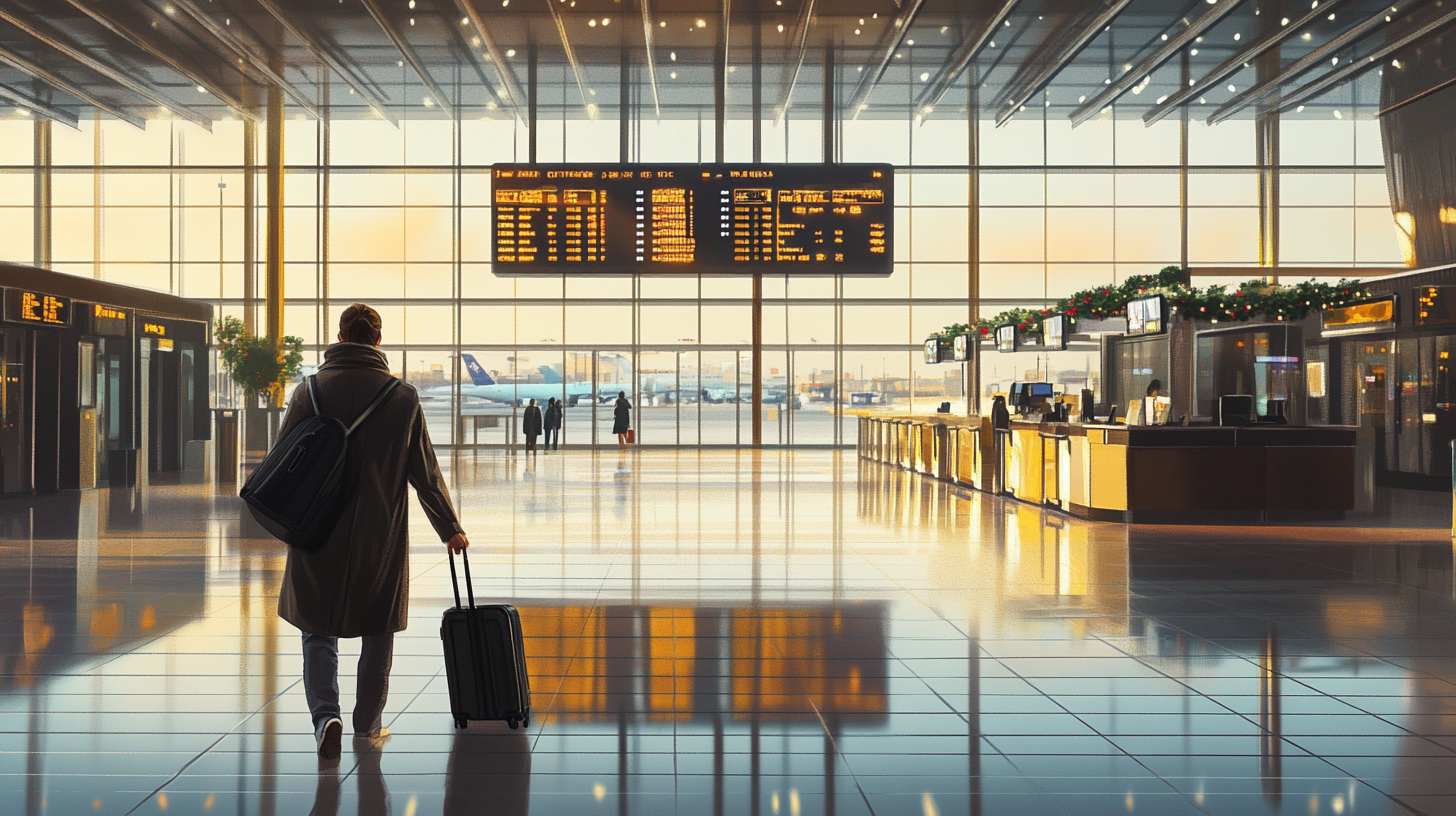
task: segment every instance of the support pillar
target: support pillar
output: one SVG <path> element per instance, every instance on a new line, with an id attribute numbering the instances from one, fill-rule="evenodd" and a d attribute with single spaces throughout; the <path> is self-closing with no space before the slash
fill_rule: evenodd
<path id="1" fill-rule="evenodd" d="M 1256 160 L 1259 171 L 1258 177 L 1259 235 L 1259 266 L 1272 268 L 1266 273 L 1266 281 L 1278 283 L 1280 214 L 1279 173 L 1279 113 L 1269 109 L 1261 102 L 1256 111 Z M 1256 60 L 1256 81 L 1261 84 L 1281 74 L 1281 48 L 1276 46 Z M 1260 26 L 1266 34 L 1277 29 L 1273 14 L 1264 16 Z"/>
<path id="2" fill-rule="evenodd" d="M 980 286 L 979 195 L 979 71 L 973 65 L 968 80 L 967 110 L 968 114 L 968 209 L 967 213 L 968 259 L 968 315 L 967 324 L 972 325 L 979 319 L 981 303 Z M 980 415 L 981 373 L 981 360 L 979 336 L 973 332 L 970 339 L 969 359 L 963 381 L 966 390 L 967 416 Z"/>
<path id="3" fill-rule="evenodd" d="M 267 337 L 275 343 L 280 343 L 283 336 L 284 290 L 283 286 L 284 264 L 284 105 L 282 91 L 275 85 L 269 85 L 267 103 L 266 231 L 266 271 L 265 308 Z M 276 408 L 283 407 L 281 390 L 272 395 L 271 405 Z"/>
<path id="4" fill-rule="evenodd" d="M 538 54 L 536 46 L 533 42 L 528 47 L 527 73 L 528 119 L 528 162 L 534 165 L 537 161 L 538 139 Z"/>
<path id="5" fill-rule="evenodd" d="M 256 219 L 256 144 L 257 128 L 255 120 L 244 118 L 243 123 L 243 317 L 246 332 L 252 335 L 256 332 Z"/>
<path id="6" fill-rule="evenodd" d="M 51 221 L 52 209 L 52 120 L 37 117 L 34 123 L 34 147 L 33 160 L 34 164 L 33 221 L 33 266 L 49 269 L 51 263 L 52 231 Z"/>
<path id="7" fill-rule="evenodd" d="M 762 446 L 762 377 L 763 291 L 763 275 L 761 271 L 754 271 L 752 286 L 752 342 L 750 358 L 751 378 L 752 433 L 751 442 L 754 447 Z M 753 162 L 758 164 L 762 159 L 761 147 L 762 133 L 762 62 L 761 27 L 755 12 L 753 34 L 752 98 Z"/>

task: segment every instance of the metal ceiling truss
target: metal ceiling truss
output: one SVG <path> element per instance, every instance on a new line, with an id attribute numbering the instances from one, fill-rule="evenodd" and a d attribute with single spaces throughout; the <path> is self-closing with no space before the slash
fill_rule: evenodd
<path id="1" fill-rule="evenodd" d="M 0 47 L 0 62 L 28 75 L 93 107 L 141 129 L 145 129 L 145 118 L 98 98 L 73 83 L 46 69 L 26 58 Z M 65 123 L 76 126 L 73 122 Z"/>
<path id="2" fill-rule="evenodd" d="M 947 61 L 939 70 L 935 79 L 917 102 L 917 114 L 923 118 L 931 113 L 965 70 L 976 60 L 992 40 L 998 28 L 1004 25 L 1021 0 L 1008 0 L 975 37 L 963 39 L 953 51 Z"/>
<path id="3" fill-rule="evenodd" d="M 345 64 L 345 59 L 334 51 L 334 47 L 298 20 L 275 0 L 253 0 L 267 11 L 291 34 L 305 45 L 312 54 L 342 78 L 346 85 L 364 100 L 377 115 L 398 127 L 400 121 L 385 106 L 386 95 L 382 91 L 375 93 L 367 79 Z"/>
<path id="4" fill-rule="evenodd" d="M 487 54 L 490 61 L 500 79 L 505 99 L 509 101 L 517 118 L 525 121 L 522 111 L 525 106 L 525 96 L 504 54 L 497 44 L 472 0 L 454 0 L 457 9 L 469 20 Z"/>
<path id="5" fill-rule="evenodd" d="M 502 100 L 501 95 L 486 69 L 490 66 L 488 56 L 483 52 L 477 52 L 467 40 L 461 29 L 470 23 L 468 16 L 462 19 L 459 26 L 453 24 L 448 15 L 441 18 L 452 34 L 458 52 L 466 57 L 465 61 L 479 79 L 481 87 L 486 93 L 488 107 L 499 107 Z M 477 36 L 475 43 L 478 48 L 480 40 Z"/>
<path id="6" fill-rule="evenodd" d="M 1281 111 L 1319 96 L 1367 71 L 1382 65 L 1385 59 L 1420 39 L 1456 22 L 1456 9 L 1420 26 L 1415 30 L 1394 40 L 1347 65 L 1331 72 L 1302 86 L 1287 96 L 1281 98 L 1272 110 Z"/>
<path id="7" fill-rule="evenodd" d="M 557 3 L 546 0 L 546 3 L 561 41 L 565 56 L 571 68 L 585 109 L 589 118 L 593 120 L 597 118 L 598 107 L 591 99 L 592 93 L 588 87 L 583 71 L 572 46 L 565 25 L 564 19 L 557 9 Z M 372 2 L 375 0 L 365 0 L 365 2 Z"/>
<path id="8" fill-rule="evenodd" d="M 1130 70 L 1111 82 L 1104 90 L 1072 112 L 1069 117 L 1075 127 L 1098 115 L 1101 111 L 1140 83 L 1150 80 L 1153 73 L 1183 48 L 1193 43 L 1208 30 L 1221 21 L 1241 5 L 1244 0 L 1214 0 L 1215 4 L 1196 20 L 1188 24 Z"/>
<path id="9" fill-rule="evenodd" d="M 641 0 L 642 17 L 647 68 L 656 117 L 661 118 L 660 100 L 654 50 L 653 18 L 651 13 L 650 0 Z M 622 100 L 621 104 L 625 107 L 627 100 Z"/>
<path id="10" fill-rule="evenodd" d="M 890 22 L 879 44 L 883 49 L 877 64 L 872 72 L 867 72 L 862 75 L 859 83 L 846 108 L 851 114 L 851 119 L 857 119 L 861 111 L 867 107 L 867 100 L 886 72 L 896 52 L 900 49 L 923 5 L 925 0 L 909 0 L 907 8 Z"/>
<path id="11" fill-rule="evenodd" d="M 730 60 L 729 56 L 731 23 L 731 0 L 722 0 L 721 11 L 719 46 L 720 50 L 719 56 L 721 60 L 720 71 L 721 81 L 724 87 L 725 101 L 726 106 L 726 87 L 728 71 Z"/>
<path id="12" fill-rule="evenodd" d="M 360 0 L 390 41 L 400 53 L 430 93 L 434 104 L 439 105 L 448 116 L 454 118 L 454 107 L 453 102 L 446 93 L 435 81 L 413 47 L 394 23 L 380 6 L 377 0 Z"/>
<path id="13" fill-rule="evenodd" d="M 1200 97 L 1208 91 L 1250 64 L 1256 59 L 1295 35 L 1304 27 L 1327 15 L 1345 0 L 1325 0 L 1300 17 L 1266 36 L 1255 40 L 1185 88 L 1181 88 L 1162 102 L 1157 104 L 1142 116 L 1145 125 L 1153 125 L 1195 97 Z"/>
<path id="14" fill-rule="evenodd" d="M 203 75 L 197 67 L 184 64 L 177 56 L 177 49 L 160 46 L 154 44 L 106 14 L 90 7 L 82 0 L 65 0 L 73 7 L 121 39 L 182 76 L 190 82 L 220 100 L 240 116 L 257 121 L 261 118 L 244 104 L 242 100 L 218 83 Z"/>
<path id="15" fill-rule="evenodd" d="M 29 95 L 5 85 L 0 85 L 0 97 L 7 100 L 31 113 L 62 123 L 79 130 L 79 120 L 77 116 L 68 111 L 54 106 L 34 98 Z"/>
<path id="16" fill-rule="evenodd" d="M 267 60 L 261 58 L 229 29 L 219 25 L 198 7 L 194 0 L 168 0 L 172 4 L 181 9 L 214 38 L 254 71 L 284 92 L 300 107 L 316 118 L 322 119 L 323 115 L 317 106 L 298 88 L 272 69 Z"/>
<path id="17" fill-rule="evenodd" d="M 53 32 L 43 30 L 33 21 L 22 19 L 4 7 L 0 7 L 0 20 L 4 20 L 27 34 L 126 89 L 152 102 L 178 117 L 194 123 L 207 130 L 211 131 L 211 120 L 161 95 L 159 91 L 94 58 L 83 50 L 67 42 Z"/>
<path id="18" fill-rule="evenodd" d="M 1238 94 L 1218 108 L 1207 119 L 1208 124 L 1213 125 L 1226 120 L 1242 109 L 1276 94 L 1282 85 L 1330 59 L 1380 26 L 1394 19 L 1392 9 L 1387 6 L 1294 62 L 1274 77 Z M 1408 8 L 1420 5 L 1421 0 L 1415 0 Z"/>
<path id="19" fill-rule="evenodd" d="M 792 94 L 807 53 L 810 29 L 812 23 L 815 0 L 802 0 L 799 18 L 793 37 L 793 55 L 788 63 L 784 81 L 781 89 L 779 101 L 775 108 L 774 122 L 776 126 L 784 119 L 791 104 Z"/>
<path id="20" fill-rule="evenodd" d="M 1071 43 L 1051 64 L 1042 69 L 1031 82 L 1013 92 L 1009 98 L 1004 110 L 996 115 L 996 126 L 1000 126 L 1012 118 L 1022 105 L 1040 92 L 1086 48 L 1098 36 L 1103 33 L 1117 15 L 1130 4 L 1133 0 L 1114 0 L 1072 38 Z"/>

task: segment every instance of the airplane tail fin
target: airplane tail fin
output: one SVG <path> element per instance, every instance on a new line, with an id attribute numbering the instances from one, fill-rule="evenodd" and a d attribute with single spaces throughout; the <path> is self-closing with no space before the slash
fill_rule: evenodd
<path id="1" fill-rule="evenodd" d="M 547 384 L 559 384 L 564 381 L 560 373 L 550 366 L 542 366 L 537 369 L 541 374 L 543 378 L 543 382 Z"/>
<path id="2" fill-rule="evenodd" d="M 479 386 L 487 386 L 496 384 L 483 367 L 471 354 L 462 354 L 461 357 L 466 367 L 468 373 L 473 383 Z"/>

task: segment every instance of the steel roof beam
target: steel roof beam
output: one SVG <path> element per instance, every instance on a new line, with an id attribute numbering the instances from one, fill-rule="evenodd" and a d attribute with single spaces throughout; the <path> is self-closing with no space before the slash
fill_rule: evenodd
<path id="1" fill-rule="evenodd" d="M 1328 14 L 1345 0 L 1325 0 L 1305 14 L 1267 36 L 1256 40 L 1231 56 L 1191 85 L 1180 89 L 1143 115 L 1145 125 L 1153 125 L 1191 99 L 1202 95 L 1256 59 L 1295 35 L 1305 26 Z"/>
<path id="2" fill-rule="evenodd" d="M 489 57 L 482 52 L 478 52 L 474 49 L 480 47 L 481 41 L 479 37 L 474 37 L 473 44 L 467 40 L 461 28 L 469 26 L 470 21 L 468 16 L 460 20 L 460 26 L 454 26 L 448 18 L 446 24 L 450 30 L 459 53 L 464 55 L 469 65 L 479 79 L 481 87 L 485 90 L 488 101 L 487 105 L 493 109 L 500 107 L 501 95 L 497 85 L 493 83 L 486 69 L 489 65 Z"/>
<path id="3" fill-rule="evenodd" d="M 455 0 L 456 7 L 469 19 L 481 42 L 501 82 L 505 97 L 509 102 L 518 118 L 524 121 L 522 110 L 525 105 L 525 96 L 504 54 L 498 46 L 472 0 Z"/>
<path id="4" fill-rule="evenodd" d="M 867 100 L 886 72 L 896 52 L 900 49 L 923 5 L 925 0 L 909 0 L 909 8 L 902 14 L 893 19 L 881 40 L 884 45 L 883 53 L 873 71 L 862 76 L 858 85 L 847 106 L 852 119 L 857 119 L 860 113 L 867 105 Z"/>
<path id="5" fill-rule="evenodd" d="M 1137 65 L 1115 80 L 1096 96 L 1072 112 L 1069 116 L 1074 127 L 1086 122 L 1139 83 L 1147 79 L 1168 60 L 1230 14 L 1242 4 L 1243 0 L 1215 0 L 1213 7 L 1206 10 L 1203 15 L 1170 38 Z"/>
<path id="6" fill-rule="evenodd" d="M 975 37 L 962 40 L 939 71 L 935 80 L 917 102 L 917 112 L 923 117 L 933 111 L 960 76 L 980 55 L 991 41 L 997 29 L 1003 25 L 1021 0 L 1008 0 Z"/>
<path id="7" fill-rule="evenodd" d="M 219 84 L 201 75 L 195 67 L 185 65 L 175 55 L 175 49 L 171 52 L 150 42 L 105 14 L 88 6 L 81 0 L 65 0 L 73 7 L 124 41 L 162 63 L 185 78 L 194 85 L 205 90 L 228 106 L 241 116 L 257 121 L 260 117 L 246 106 L 241 100 Z"/>
<path id="8" fill-rule="evenodd" d="M 786 65 L 787 70 L 784 82 L 781 89 L 779 101 L 775 108 L 775 127 L 784 119 L 790 106 L 793 91 L 807 53 L 809 34 L 812 22 L 815 0 L 803 0 L 797 25 L 794 35 L 794 51 L 793 56 Z M 833 77 L 826 77 L 825 82 L 833 82 Z"/>
<path id="9" fill-rule="evenodd" d="M 1222 122 L 1249 105 L 1259 102 L 1276 93 L 1283 84 L 1305 73 L 1331 57 L 1338 52 L 1358 41 L 1391 18 L 1393 13 L 1390 7 L 1384 8 L 1294 62 L 1277 75 L 1238 94 L 1213 112 L 1206 121 L 1211 125 Z M 1416 0 L 1410 5 L 1419 5 L 1421 0 Z"/>
<path id="10" fill-rule="evenodd" d="M 656 117 L 660 118 L 661 114 L 659 92 L 654 50 L 653 22 L 650 5 L 650 0 L 641 0 L 643 26 L 647 68 Z M 622 99 L 621 105 L 625 108 L 627 101 Z"/>
<path id="11" fill-rule="evenodd" d="M 33 22 L 22 19 L 4 7 L 0 7 L 0 20 L 4 20 L 34 38 L 128 90 L 148 100 L 179 117 L 211 131 L 211 120 L 163 96 L 155 89 L 98 60 L 79 48 L 65 41 L 53 32 L 43 30 Z"/>
<path id="12" fill-rule="evenodd" d="M 996 126 L 1001 126 L 1015 114 L 1021 105 L 1043 90 L 1098 36 L 1107 28 L 1115 17 L 1130 4 L 1131 0 L 1114 0 L 1072 38 L 1071 43 L 1054 62 L 1038 73 L 1031 82 L 1014 92 L 1010 96 L 1006 109 L 996 116 Z"/>
<path id="13" fill-rule="evenodd" d="M 274 17 L 289 33 L 302 42 L 315 56 L 343 79 L 346 85 L 364 100 L 377 115 L 398 127 L 400 120 L 385 108 L 384 100 L 369 87 L 370 83 L 347 66 L 342 56 L 336 53 L 333 47 L 298 20 L 275 0 L 254 0 Z"/>
<path id="14" fill-rule="evenodd" d="M 1456 9 L 1420 26 L 1415 30 L 1392 41 L 1350 64 L 1329 73 L 1302 86 L 1276 104 L 1273 110 L 1280 111 L 1321 95 L 1336 86 L 1353 79 L 1362 73 L 1377 67 L 1388 57 L 1404 48 L 1446 26 L 1456 22 Z"/>
<path id="15" fill-rule="evenodd" d="M 557 9 L 557 3 L 546 0 L 546 3 L 561 41 L 567 61 L 571 68 L 585 109 L 590 119 L 595 120 L 597 116 L 598 107 L 590 100 L 591 92 L 587 84 L 582 68 L 575 54 L 565 27 L 564 19 Z M 366 3 L 374 0 L 365 0 Z"/>
<path id="16" fill-rule="evenodd" d="M 77 116 L 65 110 L 40 101 L 22 92 L 4 85 L 0 85 L 0 97 L 9 101 L 33 113 L 52 120 L 57 121 L 79 130 L 79 120 Z"/>
<path id="17" fill-rule="evenodd" d="M 168 0 L 172 4 L 178 6 L 205 30 L 253 70 L 283 91 L 300 107 L 316 118 L 322 119 L 323 115 L 317 106 L 298 88 L 272 69 L 267 61 L 258 57 L 249 46 L 244 43 L 227 28 L 220 26 L 202 11 L 193 0 Z"/>
<path id="18" fill-rule="evenodd" d="M 360 0 L 433 97 L 434 102 L 439 105 L 446 114 L 453 118 L 455 113 L 453 103 L 435 81 L 414 48 L 380 6 L 377 0 Z"/>
<path id="19" fill-rule="evenodd" d="M 96 97 L 78 86 L 22 56 L 0 46 L 0 63 L 5 64 L 77 99 L 84 103 L 109 114 L 138 128 L 145 129 L 145 118 Z"/>

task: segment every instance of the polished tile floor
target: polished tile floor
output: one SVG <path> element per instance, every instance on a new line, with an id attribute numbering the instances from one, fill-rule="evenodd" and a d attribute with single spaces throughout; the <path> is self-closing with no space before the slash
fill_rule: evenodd
<path id="1" fill-rule="evenodd" d="M 1101 525 L 956 489 L 839 452 L 613 451 L 542 456 L 537 462 L 495 453 L 457 453 L 446 462 L 473 544 L 477 598 L 510 600 L 523 610 L 535 705 L 529 730 L 479 723 L 457 733 L 449 715 L 437 623 L 451 596 L 445 555 L 415 511 L 411 624 L 397 641 L 386 744 L 345 751 L 342 763 L 319 767 L 302 695 L 298 633 L 272 614 L 284 556 L 276 543 L 247 537 L 236 499 L 199 484 L 89 492 L 0 505 L 0 814 L 765 814 L 1456 814 L 1456 637 L 1449 499 L 1439 494 L 1379 494 L 1374 512 L 1335 524 L 1232 528 Z M 345 642 L 344 671 L 351 672 L 358 642 Z"/>

